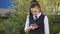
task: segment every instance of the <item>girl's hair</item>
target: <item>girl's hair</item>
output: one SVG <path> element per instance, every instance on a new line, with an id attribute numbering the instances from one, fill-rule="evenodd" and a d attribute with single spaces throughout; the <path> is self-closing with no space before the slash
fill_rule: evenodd
<path id="1" fill-rule="evenodd" d="M 36 6 L 40 8 L 41 9 L 40 5 L 39 4 L 36 0 L 32 0 L 30 3 L 30 8 L 35 8 L 34 7 Z M 30 15 L 34 15 L 31 13 L 31 9 L 30 10 Z M 41 13 L 41 10 L 40 11 Z"/>

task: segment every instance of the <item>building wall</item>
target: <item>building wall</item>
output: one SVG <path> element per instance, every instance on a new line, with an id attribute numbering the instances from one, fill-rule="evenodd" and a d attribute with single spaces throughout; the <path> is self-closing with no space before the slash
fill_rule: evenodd
<path id="1" fill-rule="evenodd" d="M 12 9 L 14 9 L 15 4 L 15 0 L 0 0 L 0 15 L 2 16 L 6 16 L 4 15 Z"/>

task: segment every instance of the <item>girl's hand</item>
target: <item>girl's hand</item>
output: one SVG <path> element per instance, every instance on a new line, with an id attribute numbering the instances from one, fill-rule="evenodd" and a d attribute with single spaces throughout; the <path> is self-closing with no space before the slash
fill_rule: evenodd
<path id="1" fill-rule="evenodd" d="M 34 30 L 39 27 L 37 26 L 39 25 L 34 24 L 31 24 L 31 29 Z"/>

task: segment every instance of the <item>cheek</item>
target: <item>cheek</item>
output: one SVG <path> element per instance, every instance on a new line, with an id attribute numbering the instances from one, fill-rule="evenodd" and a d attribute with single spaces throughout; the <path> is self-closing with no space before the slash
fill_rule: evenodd
<path id="1" fill-rule="evenodd" d="M 34 13 L 38 12 L 34 9 L 35 10 L 31 10 L 32 14 L 36 14 Z"/>

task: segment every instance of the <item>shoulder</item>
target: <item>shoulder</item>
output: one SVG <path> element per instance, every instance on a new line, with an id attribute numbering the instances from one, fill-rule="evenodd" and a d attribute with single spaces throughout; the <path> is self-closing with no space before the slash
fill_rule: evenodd
<path id="1" fill-rule="evenodd" d="M 46 15 L 45 18 L 48 18 Z"/>
<path id="2" fill-rule="evenodd" d="M 48 18 L 47 15 L 42 14 L 45 20 L 45 18 Z"/>
<path id="3" fill-rule="evenodd" d="M 27 15 L 27 18 L 29 18 L 29 15 Z"/>
<path id="4" fill-rule="evenodd" d="M 29 15 L 26 16 L 29 17 Z"/>
<path id="5" fill-rule="evenodd" d="M 45 18 L 48 18 L 46 15 Z"/>
<path id="6" fill-rule="evenodd" d="M 44 20 L 48 20 L 48 17 L 46 16 L 45 15 Z"/>
<path id="7" fill-rule="evenodd" d="M 48 16 L 43 14 L 44 20 L 48 19 Z"/>

